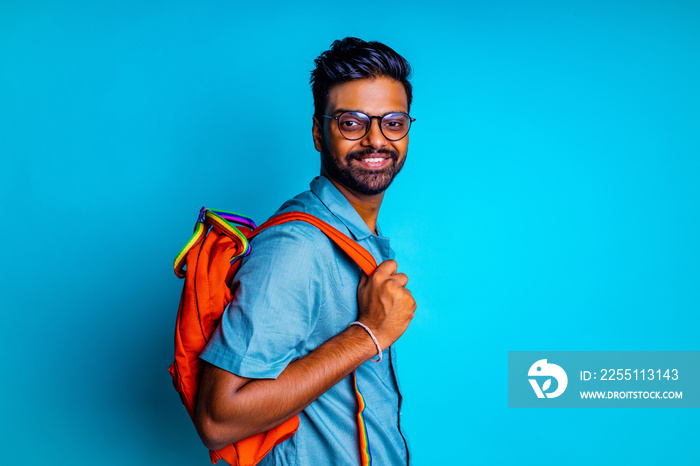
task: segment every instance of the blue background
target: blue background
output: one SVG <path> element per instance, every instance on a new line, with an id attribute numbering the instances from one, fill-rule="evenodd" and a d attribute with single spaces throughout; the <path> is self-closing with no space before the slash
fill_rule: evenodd
<path id="1" fill-rule="evenodd" d="M 335 39 L 350 35 L 387 42 L 414 64 L 415 101 L 408 163 L 387 195 L 380 218 L 419 305 L 414 322 L 398 344 L 406 429 L 415 465 L 458 464 L 700 464 L 699 421 L 696 410 L 519 410 L 507 408 L 507 350 L 697 350 L 700 331 L 700 219 L 700 4 L 689 1 L 613 1 L 317 3 L 293 2 L 116 2 L 3 0 L 0 4 L 0 189 L 4 266 L 1 270 L 0 342 L 4 356 L 0 393 L 0 464 L 208 464 L 208 458 L 173 389 L 166 370 L 172 359 L 172 333 L 181 284 L 171 272 L 172 259 L 185 242 L 202 205 L 245 213 L 262 221 L 288 198 L 305 189 L 320 167 L 310 134 L 312 105 L 308 81 L 313 59 Z"/>

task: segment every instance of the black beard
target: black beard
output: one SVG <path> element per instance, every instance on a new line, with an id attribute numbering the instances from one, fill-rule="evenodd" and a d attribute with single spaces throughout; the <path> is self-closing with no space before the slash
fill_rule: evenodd
<path id="1" fill-rule="evenodd" d="M 399 156 L 396 151 L 388 149 L 381 149 L 375 150 L 370 148 L 348 153 L 345 158 L 347 167 L 341 167 L 330 154 L 324 143 L 321 155 L 322 168 L 328 176 L 353 191 L 366 195 L 375 195 L 384 192 L 401 170 L 406 158 L 399 163 Z M 368 170 L 363 167 L 351 163 L 353 159 L 358 159 L 364 156 L 378 153 L 388 155 L 391 159 L 391 163 L 380 170 Z"/>

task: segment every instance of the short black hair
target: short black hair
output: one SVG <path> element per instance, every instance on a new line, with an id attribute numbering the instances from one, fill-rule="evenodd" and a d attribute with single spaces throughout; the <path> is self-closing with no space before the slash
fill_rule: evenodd
<path id="1" fill-rule="evenodd" d="M 334 85 L 357 79 L 384 77 L 393 78 L 403 84 L 407 95 L 408 111 L 412 101 L 412 86 L 408 79 L 412 70 L 408 61 L 388 46 L 379 42 L 373 41 L 368 42 L 354 37 L 347 37 L 341 40 L 334 41 L 329 50 L 323 52 L 314 61 L 316 67 L 312 71 L 310 80 L 314 101 L 314 117 L 319 118 L 324 114 L 330 88 Z"/>

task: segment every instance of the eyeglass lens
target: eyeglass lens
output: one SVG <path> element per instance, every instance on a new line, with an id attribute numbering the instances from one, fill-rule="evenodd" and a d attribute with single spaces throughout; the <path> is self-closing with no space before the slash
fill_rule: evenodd
<path id="1" fill-rule="evenodd" d="M 366 114 L 359 112 L 343 112 L 338 119 L 338 123 L 341 134 L 346 138 L 352 140 L 360 139 L 366 135 L 371 125 L 371 119 L 380 117 L 371 117 Z M 389 113 L 381 118 L 380 125 L 380 129 L 382 133 L 387 139 L 395 141 L 404 138 L 409 130 L 411 121 L 409 116 L 404 113 Z"/>

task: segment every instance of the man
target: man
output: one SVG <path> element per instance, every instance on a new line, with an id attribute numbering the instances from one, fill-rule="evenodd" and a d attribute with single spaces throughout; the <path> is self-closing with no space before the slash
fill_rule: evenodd
<path id="1" fill-rule="evenodd" d="M 361 465 L 352 372 L 356 370 L 357 384 L 367 404 L 364 413 L 373 465 L 408 464 L 408 449 L 399 425 L 400 396 L 394 369 L 396 356 L 392 344 L 405 332 L 417 306 L 406 286 L 408 278 L 398 271 L 388 239 L 382 236 L 377 220 L 384 193 L 405 162 L 411 119 L 408 115 L 411 101 L 410 66 L 402 57 L 384 44 L 348 38 L 336 42 L 316 59 L 311 79 L 315 105 L 312 132 L 315 147 L 321 154 L 321 176 L 312 181 L 310 190 L 286 202 L 277 213 L 296 210 L 310 213 L 342 231 L 372 253 L 380 266 L 368 277 L 318 229 L 303 222 L 293 222 L 266 229 L 251 242 L 252 253 L 244 259 L 234 281 L 235 298 L 201 357 L 207 362 L 198 399 L 197 428 L 207 448 L 216 449 L 272 428 L 299 413 L 300 425 L 296 435 L 276 446 L 262 461 L 261 465 Z"/>

